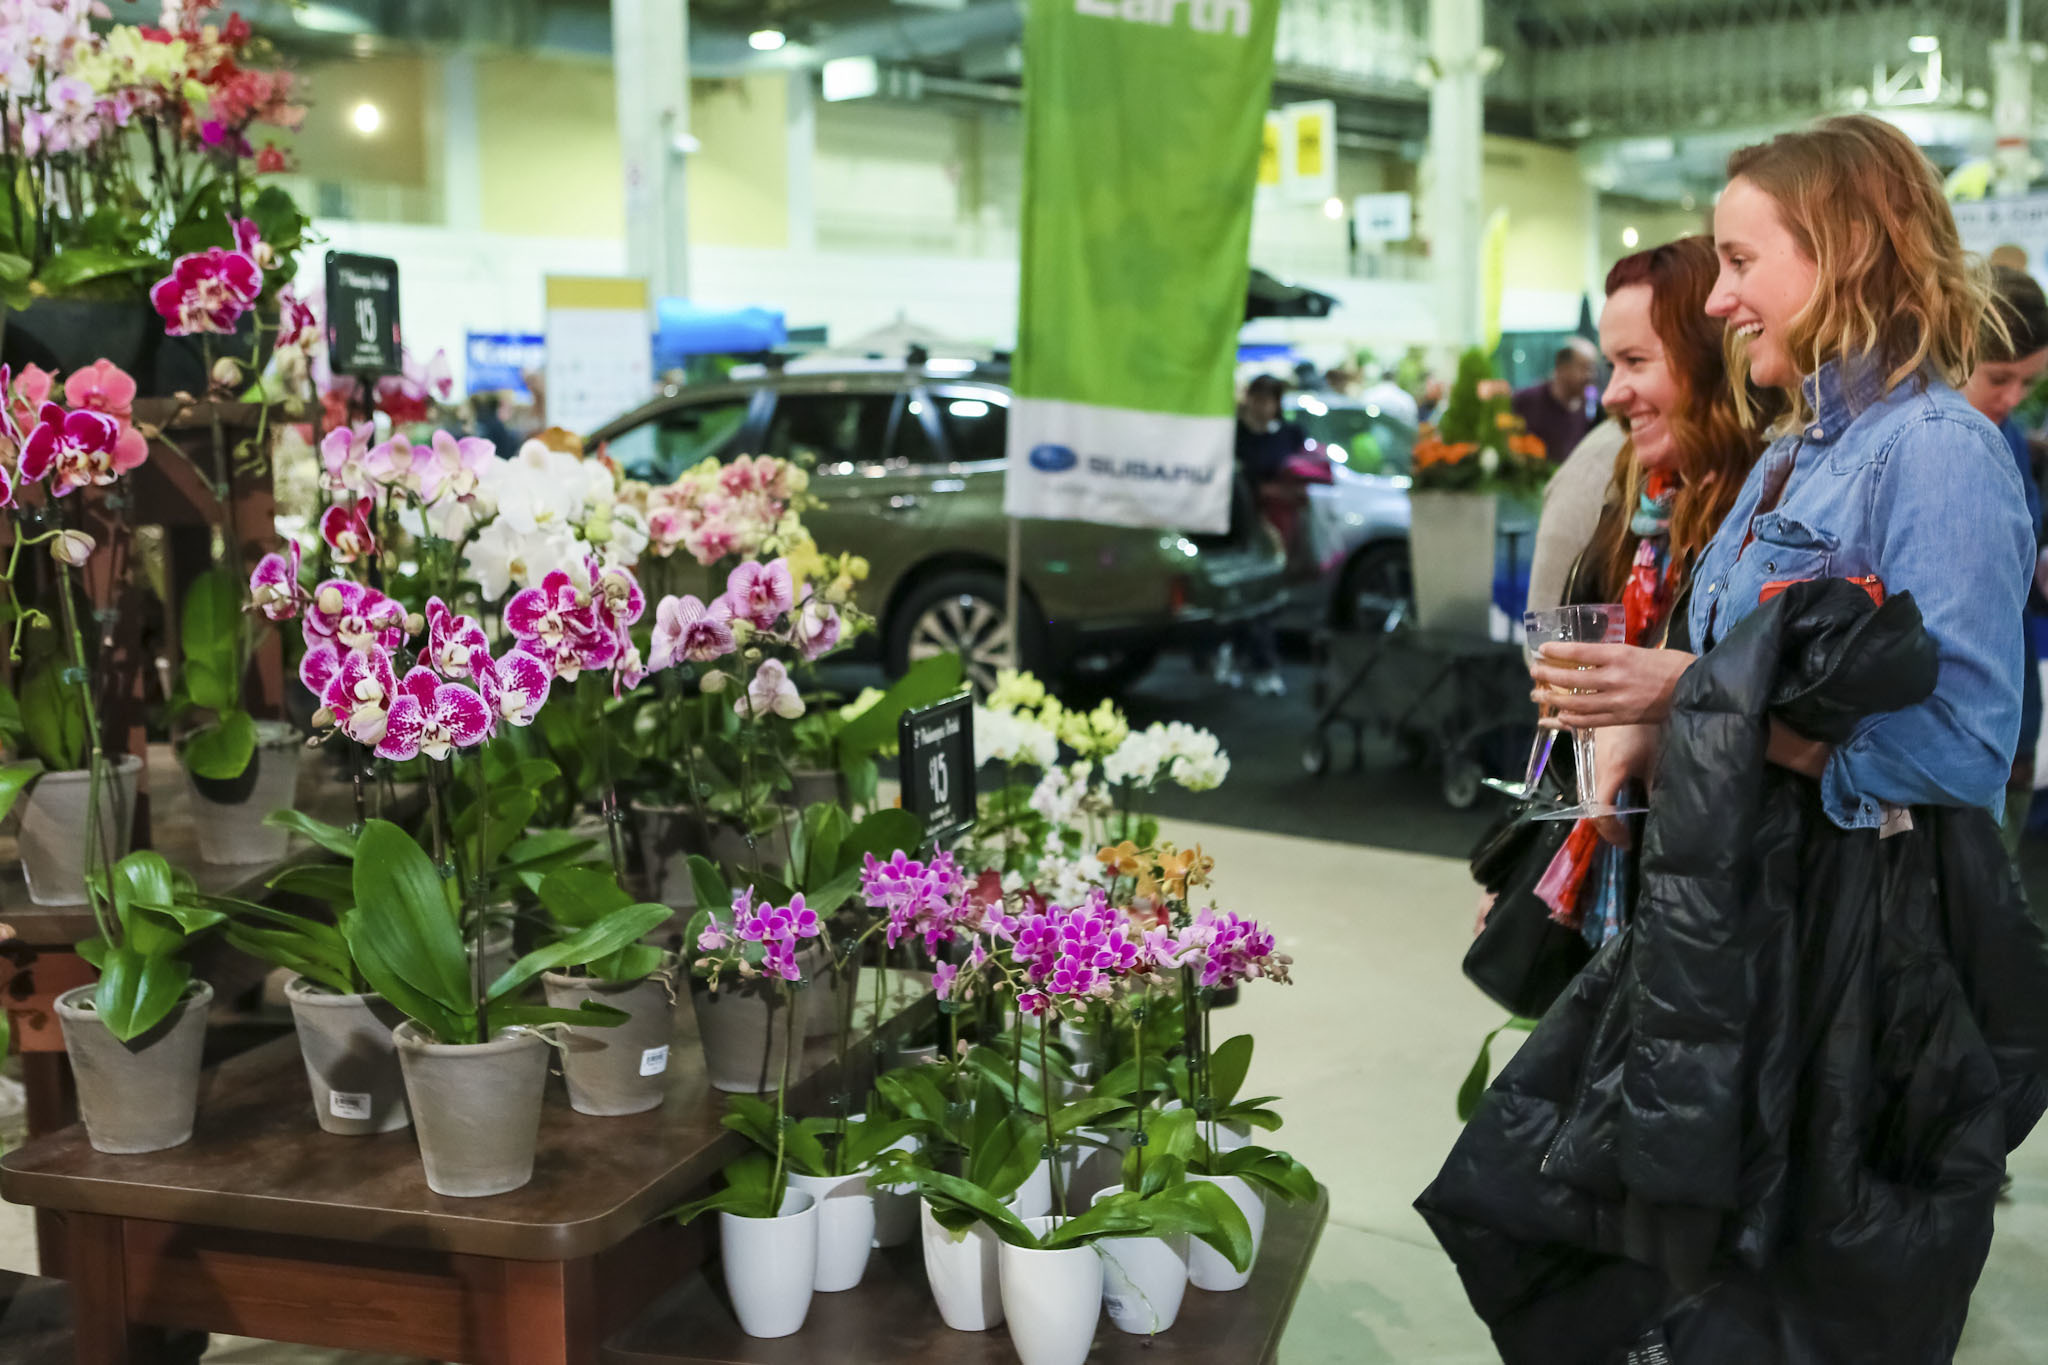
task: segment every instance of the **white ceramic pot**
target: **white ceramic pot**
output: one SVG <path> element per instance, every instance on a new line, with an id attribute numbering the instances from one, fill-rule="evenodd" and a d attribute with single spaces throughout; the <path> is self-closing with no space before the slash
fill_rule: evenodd
<path id="1" fill-rule="evenodd" d="M 1229 1291 L 1242 1288 L 1250 1279 L 1261 1246 L 1265 1216 L 1265 1208 L 1261 1192 L 1242 1179 L 1234 1176 L 1216 1177 L 1190 1175 L 1188 1179 L 1205 1181 L 1216 1185 L 1230 1195 L 1243 1213 L 1251 1231 L 1252 1261 L 1243 1272 L 1238 1271 L 1219 1252 L 1197 1239 L 1191 1241 L 1188 1249 L 1189 1281 L 1198 1288 L 1210 1291 Z"/>
<path id="2" fill-rule="evenodd" d="M 1410 546 L 1418 624 L 1426 628 L 1485 635 L 1490 633 L 1497 549 L 1496 540 L 1497 503 L 1491 492 L 1416 490 L 1410 492 L 1411 523 Z"/>
<path id="3" fill-rule="evenodd" d="M 1058 1025 L 1057 1036 L 1060 1043 L 1067 1047 L 1073 1058 L 1077 1071 L 1090 1072 L 1101 1057 L 1101 1035 L 1093 1028 L 1064 1019 Z"/>
<path id="4" fill-rule="evenodd" d="M 1004 1314 L 1000 1283 L 999 1240 L 984 1224 L 976 1223 L 957 1240 L 934 1218 L 928 1203 L 919 1198 L 919 1213 L 923 1255 L 932 1296 L 944 1323 L 954 1331 L 982 1332 L 1002 1323 Z"/>
<path id="5" fill-rule="evenodd" d="M 88 903 L 85 879 L 88 807 L 91 803 L 89 769 L 44 772 L 32 782 L 20 801 L 19 853 L 30 899 L 38 905 L 79 905 Z M 128 853 L 141 759 L 130 754 L 111 759 L 99 793 L 101 843 L 110 864 Z"/>
<path id="6" fill-rule="evenodd" d="M 1177 1319 L 1189 1279 L 1189 1248 L 1193 1240 L 1187 1233 L 1168 1238 L 1103 1238 L 1094 1244 L 1103 1260 L 1103 1304 L 1115 1326 L 1130 1334 L 1152 1335 L 1169 1329 Z M 1099 1203 L 1124 1191 L 1121 1183 L 1096 1192 L 1091 1203 Z"/>
<path id="7" fill-rule="evenodd" d="M 1052 1213 L 1053 1193 L 1050 1161 L 1042 1159 L 1012 1197 L 1005 1203 L 1020 1219 L 1048 1216 Z"/>
<path id="8" fill-rule="evenodd" d="M 870 1188 L 875 1214 L 875 1228 L 872 1245 L 877 1248 L 887 1248 L 905 1244 L 917 1235 L 918 1195 L 915 1186 L 896 1187 L 875 1185 L 871 1180 Z M 916 1137 L 906 1137 L 891 1146 L 890 1151 L 917 1152 L 921 1144 Z M 865 1120 L 865 1113 L 853 1116 L 856 1121 Z"/>
<path id="9" fill-rule="evenodd" d="M 1004 1243 L 1000 1246 L 1001 1297 L 1012 1343 L 1024 1365 L 1085 1365 L 1101 1314 L 1104 1278 L 1103 1262 L 1092 1246 L 1053 1250 L 1037 1250 Z M 1043 1237 L 1061 1220 L 1044 1217 L 1024 1220 L 1033 1233 Z"/>
<path id="10" fill-rule="evenodd" d="M 792 1187 L 787 1190 L 777 1218 L 754 1218 L 720 1212 L 721 1258 L 726 1287 L 742 1330 L 759 1339 L 791 1336 L 803 1326 L 811 1301 L 817 1261 L 817 1203 L 811 1195 Z"/>
<path id="11" fill-rule="evenodd" d="M 1083 1128 L 1077 1130 L 1072 1139 L 1063 1142 L 1060 1149 L 1061 1188 L 1068 1192 L 1069 1205 L 1078 1204 L 1077 1191 L 1093 1190 L 1120 1180 L 1122 1156 L 1131 1143 L 1128 1132 Z"/>
<path id="12" fill-rule="evenodd" d="M 257 768 L 251 788 L 241 801 L 213 800 L 208 788 L 180 765 L 192 797 L 189 809 L 202 861 L 216 865 L 242 865 L 280 862 L 286 855 L 291 833 L 263 823 L 270 812 L 294 808 L 303 745 L 295 728 L 279 721 L 257 721 L 258 746 L 251 760 Z"/>
<path id="13" fill-rule="evenodd" d="M 855 1288 L 863 1276 L 874 1240 L 875 1207 L 865 1173 L 843 1176 L 816 1177 L 792 1172 L 788 1177 L 790 1188 L 811 1195 L 817 1205 L 817 1250 L 814 1288 L 821 1292 L 839 1292 Z"/>

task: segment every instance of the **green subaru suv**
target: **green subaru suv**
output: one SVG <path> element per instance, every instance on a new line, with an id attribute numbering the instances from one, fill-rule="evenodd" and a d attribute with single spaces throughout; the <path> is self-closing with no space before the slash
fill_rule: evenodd
<path id="1" fill-rule="evenodd" d="M 820 547 L 865 555 L 872 568 L 864 603 L 878 615 L 881 663 L 892 676 L 929 654 L 958 649 L 975 680 L 989 686 L 1009 647 L 1004 574 L 1008 524 L 1002 512 L 1008 371 L 999 365 L 933 360 L 921 364 L 804 371 L 761 368 L 715 385 L 678 387 L 591 434 L 630 475 L 661 482 L 704 459 L 763 453 L 795 461 L 812 471 L 811 491 L 825 504 L 805 517 Z M 1210 535 L 1028 519 L 1021 524 L 1021 654 L 1024 666 L 1045 677 L 1106 689 L 1131 683 L 1164 651 L 1207 643 L 1231 623 L 1278 611 L 1284 602 L 1283 549 L 1241 488 L 1229 533 Z"/>

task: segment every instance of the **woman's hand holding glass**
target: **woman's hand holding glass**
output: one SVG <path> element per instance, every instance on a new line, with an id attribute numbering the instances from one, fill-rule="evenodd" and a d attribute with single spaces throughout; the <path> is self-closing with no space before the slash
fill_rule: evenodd
<path id="1" fill-rule="evenodd" d="M 1576 730 L 1661 723 L 1669 717 L 1677 682 L 1696 656 L 1683 651 L 1608 643 L 1547 642 L 1529 668 L 1535 686 L 1531 697 L 1548 712 L 1545 724 Z"/>

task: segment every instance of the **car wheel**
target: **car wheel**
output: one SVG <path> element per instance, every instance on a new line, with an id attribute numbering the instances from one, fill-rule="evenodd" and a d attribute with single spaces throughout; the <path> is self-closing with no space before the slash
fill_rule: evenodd
<path id="1" fill-rule="evenodd" d="M 972 570 L 942 573 L 915 585 L 893 611 L 887 626 L 887 666 L 892 676 L 900 676 L 911 664 L 944 652 L 959 652 L 968 679 L 980 693 L 994 689 L 997 669 L 1009 666 L 1010 633 L 1004 608 L 1005 584 L 1000 575 Z M 1046 663 L 1044 631 L 1026 597 L 1020 666 L 1043 677 Z"/>
<path id="2" fill-rule="evenodd" d="M 1331 628 L 1346 631 L 1381 629 L 1398 607 L 1404 615 L 1413 615 L 1413 583 L 1409 548 L 1405 541 L 1381 541 L 1366 545 L 1354 553 L 1341 572 L 1330 606 Z"/>

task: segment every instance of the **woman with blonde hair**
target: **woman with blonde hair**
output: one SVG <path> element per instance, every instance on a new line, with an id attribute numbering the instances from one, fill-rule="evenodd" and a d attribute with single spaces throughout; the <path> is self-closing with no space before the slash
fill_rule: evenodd
<path id="1" fill-rule="evenodd" d="M 1877 119 L 1850 115 L 1735 153 L 1714 220 L 1720 273 L 1706 311 L 1724 321 L 1749 380 L 1784 393 L 1790 409 L 1694 568 L 1686 650 L 1554 645 L 1532 671 L 1567 725 L 1601 727 L 1601 764 L 1651 779 L 1635 916 L 1574 981 L 1488 1092 L 1436 1181 L 1418 1202 L 1508 1362 L 1937 1362 L 1951 1359 L 1987 1251 L 2004 1161 L 2048 1107 L 2048 951 L 2002 854 L 1994 818 L 2020 717 L 2022 608 L 2033 548 L 2016 470 L 1995 429 L 1955 391 L 1975 360 L 1988 297 L 1983 271 L 1964 257 L 1934 169 L 1902 133 Z"/>

